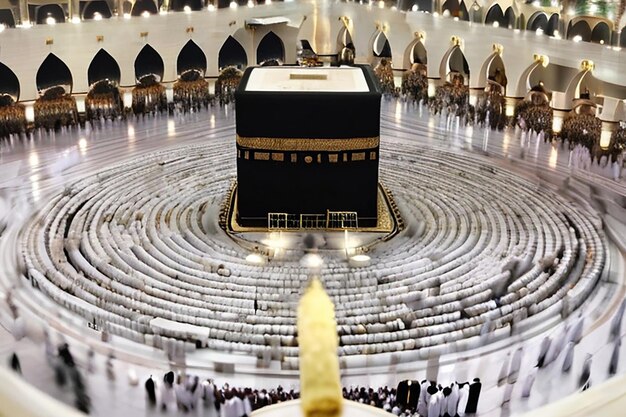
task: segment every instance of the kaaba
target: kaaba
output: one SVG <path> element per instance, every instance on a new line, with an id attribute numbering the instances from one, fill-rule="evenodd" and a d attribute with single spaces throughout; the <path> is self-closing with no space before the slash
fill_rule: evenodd
<path id="1" fill-rule="evenodd" d="M 267 227 L 271 229 L 339 229 L 376 226 L 377 215 L 381 88 L 370 66 L 308 68 L 278 66 L 247 68 L 235 94 L 237 161 L 236 218 L 239 225 L 249 227 Z"/>

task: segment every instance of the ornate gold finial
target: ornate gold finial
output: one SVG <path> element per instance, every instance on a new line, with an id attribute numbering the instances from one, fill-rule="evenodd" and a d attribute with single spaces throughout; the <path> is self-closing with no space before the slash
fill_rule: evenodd
<path id="1" fill-rule="evenodd" d="M 423 42 L 425 40 L 425 36 L 426 36 L 425 32 L 419 31 L 415 31 L 414 34 L 415 38 L 416 38 Z"/>
<path id="2" fill-rule="evenodd" d="M 347 27 L 348 27 L 351 19 L 349 17 L 345 16 L 342 16 L 338 19 Z"/>
<path id="3" fill-rule="evenodd" d="M 297 324 L 299 348 L 301 403 L 302 410 L 305 417 L 339 417 L 342 413 L 342 390 L 340 381 L 339 362 L 337 354 L 338 342 L 338 337 L 333 303 L 324 290 L 319 280 L 315 278 L 311 282 L 300 301 L 297 314 Z"/>
<path id="4" fill-rule="evenodd" d="M 494 52 L 498 54 L 498 55 L 502 55 L 504 47 L 503 46 L 503 45 L 496 43 L 495 42 L 492 46 L 493 53 Z"/>
<path id="5" fill-rule="evenodd" d="M 586 59 L 581 62 L 581 70 L 586 71 L 592 71 L 595 69 L 595 65 L 593 61 Z"/>
<path id="6" fill-rule="evenodd" d="M 147 32 L 140 32 L 140 37 L 142 38 L 146 38 L 148 36 L 149 32 L 145 31 Z"/>
<path id="7" fill-rule="evenodd" d="M 48 45 L 53 45 L 54 41 L 53 38 L 48 38 L 45 40 L 45 44 Z"/>
<path id="8" fill-rule="evenodd" d="M 194 31 L 194 27 L 192 26 L 186 28 L 186 33 L 193 33 Z"/>
<path id="9" fill-rule="evenodd" d="M 461 46 L 462 41 L 461 38 L 455 35 L 454 34 L 451 38 L 451 45 L 454 46 Z"/>
<path id="10" fill-rule="evenodd" d="M 534 54 L 533 57 L 534 62 L 536 63 L 540 63 L 544 68 L 548 66 L 549 64 L 549 57 L 545 55 L 539 54 Z"/>
<path id="11" fill-rule="evenodd" d="M 104 36 L 102 35 L 97 35 L 96 37 L 96 41 L 99 43 L 104 41 Z"/>

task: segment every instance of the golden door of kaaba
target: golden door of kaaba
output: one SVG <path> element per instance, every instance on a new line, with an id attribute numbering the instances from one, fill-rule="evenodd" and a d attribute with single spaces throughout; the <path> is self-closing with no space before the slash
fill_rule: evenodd
<path id="1" fill-rule="evenodd" d="M 297 67 L 259 67 L 247 69 L 236 93 L 237 170 L 236 211 L 237 222 L 242 226 L 275 229 L 341 229 L 377 226 L 378 175 L 381 90 L 370 66 L 346 67 L 301 68 Z"/>

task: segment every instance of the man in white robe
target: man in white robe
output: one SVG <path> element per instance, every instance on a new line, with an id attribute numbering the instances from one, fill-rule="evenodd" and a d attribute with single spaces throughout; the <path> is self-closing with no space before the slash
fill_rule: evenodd
<path id="1" fill-rule="evenodd" d="M 468 383 L 464 383 L 459 389 L 459 399 L 457 409 L 457 414 L 462 417 L 465 416 L 465 412 L 467 405 L 469 397 L 469 385 Z"/>
<path id="2" fill-rule="evenodd" d="M 439 417 L 441 410 L 441 395 L 440 391 L 438 391 L 436 387 L 430 386 L 428 389 L 430 396 L 428 406 L 428 410 L 427 417 Z"/>
<path id="3" fill-rule="evenodd" d="M 516 383 L 519 375 L 523 353 L 523 347 L 519 347 L 515 352 L 512 359 L 509 371 L 508 378 L 508 384 L 512 384 Z"/>
<path id="4" fill-rule="evenodd" d="M 571 368 L 572 362 L 573 364 L 573 359 L 575 343 L 571 340 L 566 346 L 565 351 L 565 355 L 562 367 L 562 372 L 568 372 Z"/>
<path id="5" fill-rule="evenodd" d="M 524 383 L 522 390 L 522 398 L 528 398 L 530 395 L 536 376 L 536 370 L 532 370 L 530 374 L 527 377 Z"/>
<path id="6" fill-rule="evenodd" d="M 451 392 L 448 398 L 447 408 L 447 412 L 450 417 L 453 417 L 457 415 L 458 404 L 459 402 L 459 387 L 456 382 L 451 385 Z"/>
<path id="7" fill-rule="evenodd" d="M 418 406 L 418 413 L 422 416 L 426 416 L 428 412 L 428 406 L 430 398 L 430 394 L 428 394 L 427 389 L 430 385 L 427 380 L 422 380 L 421 385 L 420 394 Z"/>

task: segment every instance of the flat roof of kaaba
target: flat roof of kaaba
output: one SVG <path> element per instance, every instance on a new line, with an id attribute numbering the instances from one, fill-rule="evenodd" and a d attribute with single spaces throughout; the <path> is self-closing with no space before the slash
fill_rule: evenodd
<path id="1" fill-rule="evenodd" d="M 326 92 L 367 93 L 372 91 L 371 85 L 366 78 L 368 74 L 362 67 L 315 67 L 278 66 L 274 67 L 257 67 L 249 69 L 249 76 L 244 78 L 245 85 L 242 91 L 249 92 L 297 92 L 304 93 L 308 92 L 315 93 Z"/>

